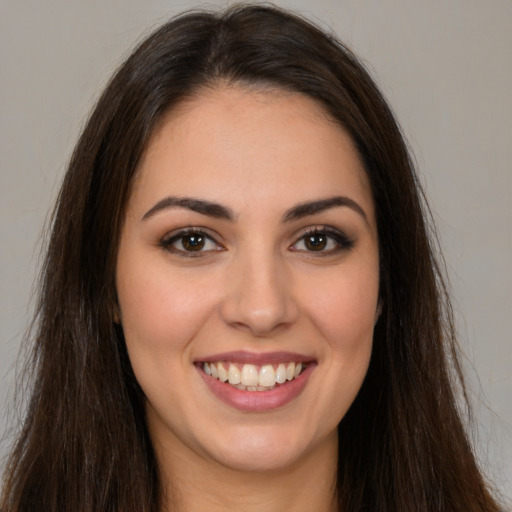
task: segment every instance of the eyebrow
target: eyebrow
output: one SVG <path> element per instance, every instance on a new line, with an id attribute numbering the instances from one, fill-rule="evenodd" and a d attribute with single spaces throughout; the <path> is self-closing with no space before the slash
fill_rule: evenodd
<path id="1" fill-rule="evenodd" d="M 363 218 L 367 223 L 368 221 L 366 214 L 362 207 L 355 201 L 345 196 L 335 196 L 330 198 L 302 203 L 292 208 L 285 213 L 282 219 L 283 222 L 288 222 L 300 219 L 304 217 L 316 214 L 335 207 L 347 207 L 353 210 L 363 217 Z"/>
<path id="2" fill-rule="evenodd" d="M 142 218 L 142 220 L 146 220 L 162 210 L 176 207 L 188 209 L 211 217 L 233 221 L 234 217 L 233 211 L 226 207 L 216 203 L 204 200 L 194 198 L 169 196 L 156 203 L 151 209 L 146 212 Z"/>
<path id="3" fill-rule="evenodd" d="M 201 199 L 185 197 L 168 196 L 158 202 L 143 215 L 142 220 L 146 220 L 164 209 L 183 208 L 211 217 L 225 220 L 234 221 L 235 215 L 231 209 L 217 203 Z M 367 217 L 362 207 L 356 201 L 344 196 L 335 196 L 330 198 L 301 203 L 291 208 L 282 216 L 282 223 L 298 220 L 304 217 L 320 213 L 331 208 L 344 206 L 350 208 L 362 216 L 367 223 Z"/>

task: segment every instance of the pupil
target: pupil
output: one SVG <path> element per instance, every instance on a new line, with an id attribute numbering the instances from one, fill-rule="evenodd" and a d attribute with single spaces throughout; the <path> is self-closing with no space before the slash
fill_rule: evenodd
<path id="1" fill-rule="evenodd" d="M 308 236 L 305 243 L 306 243 L 306 247 L 310 250 L 314 251 L 318 251 L 324 249 L 326 246 L 327 240 L 326 242 L 326 237 L 323 235 L 312 235 Z"/>
<path id="2" fill-rule="evenodd" d="M 192 234 L 184 237 L 182 243 L 184 248 L 189 251 L 196 251 L 200 250 L 204 247 L 205 243 L 204 237 L 200 235 Z"/>

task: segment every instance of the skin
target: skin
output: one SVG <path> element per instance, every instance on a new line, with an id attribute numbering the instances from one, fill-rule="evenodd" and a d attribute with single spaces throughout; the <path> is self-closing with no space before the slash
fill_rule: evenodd
<path id="1" fill-rule="evenodd" d="M 120 316 L 134 373 L 147 398 L 147 421 L 161 472 L 164 492 L 176 501 L 164 498 L 165 509 L 189 511 L 210 510 L 334 510 L 337 442 L 337 426 L 352 403 L 364 379 L 370 359 L 374 326 L 378 313 L 379 254 L 374 205 L 366 174 L 349 135 L 306 96 L 273 90 L 260 91 L 231 87 L 221 87 L 200 93 L 168 114 L 154 133 L 136 176 L 121 235 L 116 278 Z M 226 404 L 210 391 L 194 362 L 237 349 L 259 354 L 282 350 L 306 355 L 316 362 L 303 391 L 288 404 L 268 411 L 246 412 Z M 230 209 L 234 219 L 218 218 L 177 206 L 150 211 L 167 196 L 200 198 Z M 335 207 L 284 222 L 283 215 L 298 204 L 325 199 L 343 195 L 355 204 Z M 322 250 L 310 250 L 303 237 L 307 229 L 333 227 L 352 242 L 341 245 L 330 237 Z M 190 227 L 203 230 L 209 238 L 201 251 L 187 252 L 176 233 Z"/>

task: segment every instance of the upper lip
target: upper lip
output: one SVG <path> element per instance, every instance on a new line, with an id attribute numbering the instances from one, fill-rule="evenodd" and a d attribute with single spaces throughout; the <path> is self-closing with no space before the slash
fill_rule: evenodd
<path id="1" fill-rule="evenodd" d="M 257 353 L 246 351 L 231 351 L 208 356 L 196 360 L 197 363 L 201 362 L 221 362 L 223 361 L 244 364 L 262 365 L 267 364 L 277 364 L 287 362 L 305 363 L 315 361 L 315 357 L 297 353 L 285 351 L 278 351 L 263 353 Z"/>

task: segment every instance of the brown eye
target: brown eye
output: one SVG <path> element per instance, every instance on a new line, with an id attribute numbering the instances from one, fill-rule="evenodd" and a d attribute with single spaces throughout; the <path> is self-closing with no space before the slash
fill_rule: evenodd
<path id="1" fill-rule="evenodd" d="M 340 231 L 325 227 L 321 229 L 316 228 L 308 231 L 299 238 L 289 249 L 293 251 L 305 253 L 318 253 L 318 255 L 327 255 L 334 254 L 340 251 L 352 249 L 354 241 L 350 239 Z"/>
<path id="2" fill-rule="evenodd" d="M 185 230 L 165 238 L 158 244 L 165 250 L 183 256 L 200 256 L 204 253 L 215 251 L 223 250 L 223 246 L 217 243 L 212 237 L 201 231 L 189 230 Z"/>
<path id="3" fill-rule="evenodd" d="M 205 238 L 202 234 L 196 233 L 190 233 L 192 234 L 185 235 L 181 237 L 181 244 L 184 250 L 193 252 L 194 251 L 201 251 L 204 247 L 206 242 Z"/>
<path id="4" fill-rule="evenodd" d="M 307 249 L 311 251 L 321 251 L 325 249 L 327 245 L 328 240 L 327 236 L 321 233 L 314 234 L 308 235 L 304 238 L 304 244 Z"/>

